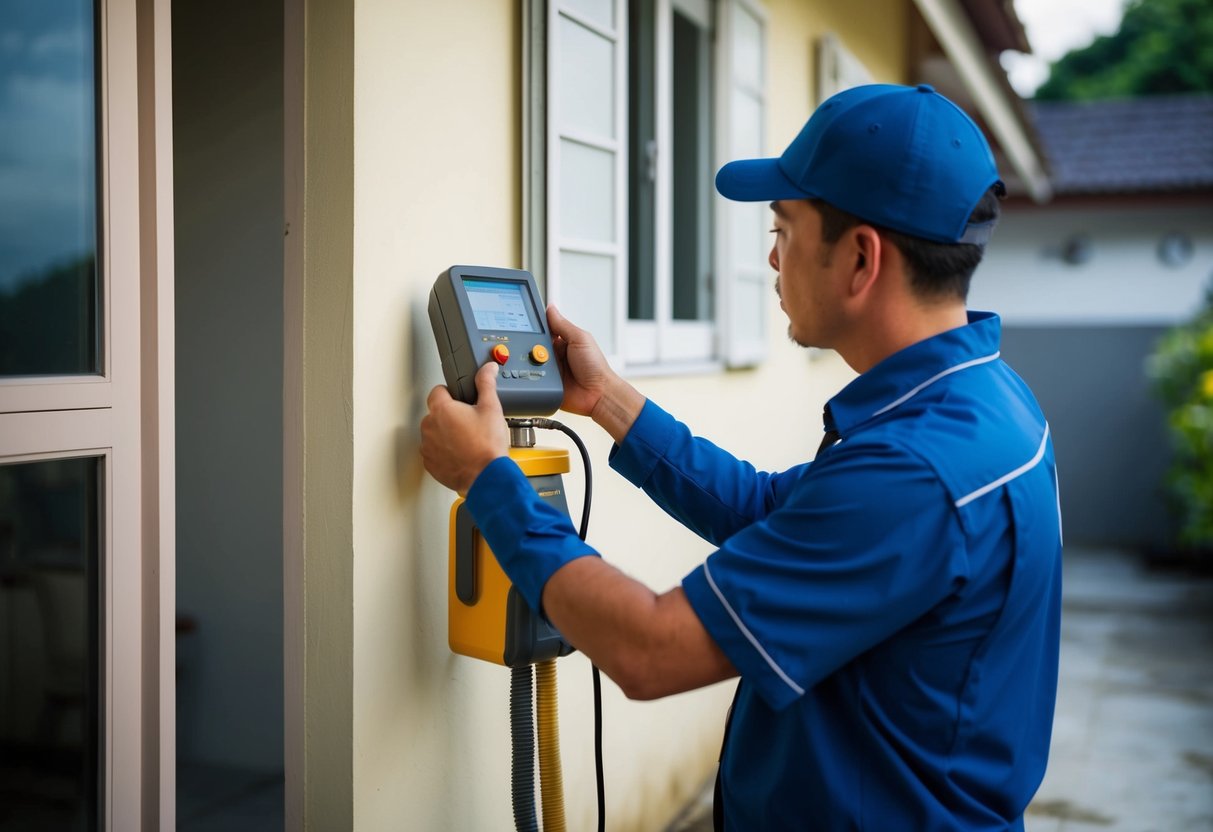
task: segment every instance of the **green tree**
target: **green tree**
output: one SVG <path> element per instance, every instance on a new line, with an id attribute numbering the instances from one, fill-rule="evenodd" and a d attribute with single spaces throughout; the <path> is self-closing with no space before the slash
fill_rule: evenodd
<path id="1" fill-rule="evenodd" d="M 1068 53 L 1052 66 L 1049 78 L 1036 92 L 1036 100 L 1083 100 L 1189 92 L 1213 92 L 1213 3 L 1208 0 L 1133 0 L 1127 8 L 1118 31 L 1111 35 L 1099 37 L 1087 47 Z"/>

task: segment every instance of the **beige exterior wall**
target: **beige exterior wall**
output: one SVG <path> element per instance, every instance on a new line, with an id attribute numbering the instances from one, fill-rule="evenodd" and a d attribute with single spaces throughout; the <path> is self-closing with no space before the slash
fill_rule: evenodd
<path id="1" fill-rule="evenodd" d="M 426 393 L 442 380 L 424 306 L 434 278 L 451 263 L 521 265 L 521 60 L 519 3 L 495 0 L 454 4 L 361 0 L 355 6 L 354 59 L 353 518 L 353 809 L 356 829 L 507 829 L 512 827 L 509 792 L 508 670 L 452 655 L 446 646 L 447 516 L 453 495 L 425 475 L 417 454 L 418 425 Z M 834 355 L 811 356 L 786 342 L 784 319 L 771 292 L 769 357 L 758 370 L 635 379 L 642 390 L 704 434 L 764 467 L 784 467 L 812 455 L 818 436 L 822 403 L 851 377 Z M 732 683 L 654 703 L 629 703 L 604 679 L 605 748 L 609 826 L 613 829 L 659 830 L 713 770 Z M 775 154 L 791 139 L 812 108 L 812 39 L 831 30 L 882 80 L 903 80 L 905 3 L 895 0 L 840 4 L 819 0 L 769 1 L 770 88 L 769 149 Z M 590 445 L 597 473 L 590 540 L 615 564 L 659 590 L 673 586 L 711 550 L 674 524 L 605 466 L 609 443 L 591 424 L 568 418 Z M 560 710 L 567 814 L 571 830 L 594 828 L 591 673 L 584 657 L 575 655 L 559 662 Z M 582 478 L 574 454 L 569 503 L 579 505 Z"/>

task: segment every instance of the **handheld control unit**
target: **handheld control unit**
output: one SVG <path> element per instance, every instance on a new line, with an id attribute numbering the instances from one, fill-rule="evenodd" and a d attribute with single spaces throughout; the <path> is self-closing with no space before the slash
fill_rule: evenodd
<path id="1" fill-rule="evenodd" d="M 453 397 L 474 405 L 477 396 L 473 377 L 482 365 L 493 360 L 501 366 L 496 387 L 506 416 L 545 416 L 557 411 L 564 395 L 559 372 L 553 357 L 551 336 L 535 279 L 529 272 L 504 268 L 455 265 L 439 276 L 429 296 L 428 311 L 440 355 L 445 382 Z"/>

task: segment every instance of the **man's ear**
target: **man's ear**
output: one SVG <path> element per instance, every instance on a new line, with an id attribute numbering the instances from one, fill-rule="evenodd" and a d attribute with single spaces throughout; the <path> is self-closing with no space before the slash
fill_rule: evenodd
<path id="1" fill-rule="evenodd" d="M 853 248 L 852 272 L 850 276 L 849 291 L 852 297 L 859 297 L 869 292 L 875 287 L 881 271 L 882 240 L 876 229 L 869 225 L 861 224 L 850 230 Z"/>

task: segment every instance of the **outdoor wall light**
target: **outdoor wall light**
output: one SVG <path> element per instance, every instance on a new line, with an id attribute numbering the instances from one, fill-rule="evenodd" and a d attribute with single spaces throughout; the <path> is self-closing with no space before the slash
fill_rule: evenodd
<path id="1" fill-rule="evenodd" d="M 1156 251 L 1157 258 L 1164 265 L 1171 268 L 1179 268 L 1187 264 L 1191 259 L 1194 252 L 1192 242 L 1188 236 L 1180 232 L 1171 232 L 1160 238 Z"/>
<path id="2" fill-rule="evenodd" d="M 1092 259 L 1094 252 L 1094 246 L 1089 236 L 1080 233 L 1072 235 L 1065 240 L 1056 252 L 1057 256 L 1065 263 L 1072 266 L 1080 266 L 1086 264 Z"/>

